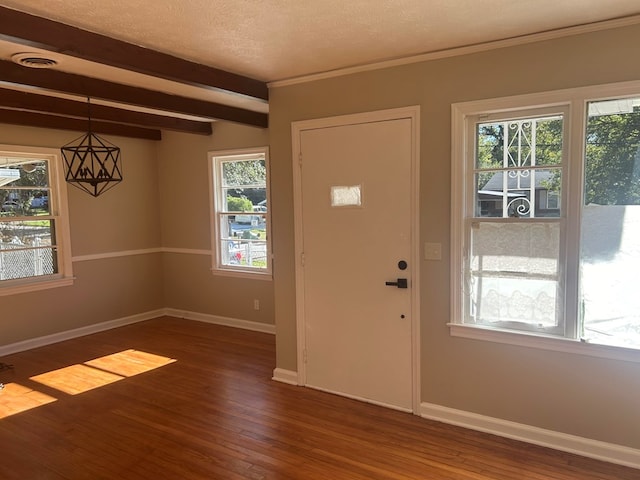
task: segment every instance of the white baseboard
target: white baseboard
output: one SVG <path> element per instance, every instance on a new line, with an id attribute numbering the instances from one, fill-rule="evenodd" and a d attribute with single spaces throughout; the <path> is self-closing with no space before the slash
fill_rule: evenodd
<path id="1" fill-rule="evenodd" d="M 153 311 L 147 312 L 126 317 L 119 319 L 108 321 L 44 336 L 34 338 L 6 345 L 0 346 L 0 357 L 11 354 L 56 343 L 67 340 L 96 333 L 155 318 L 165 315 L 164 309 L 160 309 Z"/>
<path id="2" fill-rule="evenodd" d="M 192 320 L 273 334 L 275 334 L 275 326 L 267 324 L 192 312 L 181 311 L 167 308 L 160 309 L 100 323 L 35 338 L 0 346 L 0 357 L 20 352 L 103 331 L 164 316 L 172 316 Z"/>
<path id="3" fill-rule="evenodd" d="M 280 368 L 274 368 L 272 380 L 292 385 L 299 385 L 298 380 L 298 376 L 297 372 L 284 369 Z"/>
<path id="4" fill-rule="evenodd" d="M 640 450 L 554 431 L 531 426 L 428 403 L 422 403 L 420 407 L 420 415 L 424 418 L 488 433 L 579 455 L 631 467 L 640 469 Z"/>
<path id="5" fill-rule="evenodd" d="M 164 311 L 164 315 L 191 320 L 238 328 L 248 330 L 271 334 L 275 335 L 275 325 L 231 318 L 208 314 L 179 310 L 178 309 L 166 308 Z"/>

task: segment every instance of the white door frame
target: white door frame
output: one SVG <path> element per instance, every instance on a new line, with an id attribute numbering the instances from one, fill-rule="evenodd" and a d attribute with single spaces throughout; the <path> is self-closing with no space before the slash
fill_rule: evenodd
<path id="1" fill-rule="evenodd" d="M 297 384 L 307 385 L 305 355 L 306 348 L 304 290 L 305 283 L 303 266 L 302 178 L 301 167 L 301 148 L 300 139 L 302 131 L 325 128 L 410 118 L 412 131 L 411 162 L 411 256 L 410 261 L 412 265 L 410 283 L 411 298 L 412 388 L 412 408 L 414 414 L 419 414 L 420 402 L 420 291 L 419 274 L 421 265 L 419 237 L 420 223 L 419 211 L 420 121 L 420 106 L 410 106 L 401 108 L 292 122 L 293 181 L 294 191 L 295 265 L 296 310 L 297 348 Z"/>

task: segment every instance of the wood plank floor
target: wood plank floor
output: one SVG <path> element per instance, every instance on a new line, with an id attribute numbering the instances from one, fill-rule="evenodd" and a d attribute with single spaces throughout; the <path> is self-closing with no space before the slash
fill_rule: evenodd
<path id="1" fill-rule="evenodd" d="M 5 357 L 1 361 L 15 366 L 13 370 L 0 372 L 0 381 L 7 385 L 0 393 L 0 478 L 4 480 L 193 479 L 314 479 L 545 480 L 640 480 L 640 471 L 425 420 L 415 416 L 303 388 L 278 383 L 270 380 L 275 361 L 274 336 L 184 320 L 165 317 Z"/>

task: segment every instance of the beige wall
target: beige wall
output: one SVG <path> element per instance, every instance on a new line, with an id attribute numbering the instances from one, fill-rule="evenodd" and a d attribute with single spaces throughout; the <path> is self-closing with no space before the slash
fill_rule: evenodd
<path id="1" fill-rule="evenodd" d="M 75 280 L 72 286 L 10 296 L 0 296 L 0 346 L 154 310 L 162 307 L 162 275 L 160 254 L 151 254 L 73 262 Z M 95 198 L 73 187 L 68 187 L 72 253 L 74 257 L 160 247 L 160 230 L 157 206 L 156 143 L 109 136 L 109 140 L 121 147 L 124 175 L 123 182 L 101 196 Z M 77 138 L 81 133 L 4 125 L 0 125 L 0 143 L 57 148 Z"/>
<path id="2" fill-rule="evenodd" d="M 424 261 L 421 267 L 422 401 L 589 438 L 640 448 L 640 409 L 636 406 L 640 393 L 640 364 L 450 337 L 446 324 L 450 321 L 449 280 L 450 210 L 446 201 L 450 196 L 451 104 L 457 102 L 619 81 L 639 80 L 640 73 L 640 25 L 462 56 L 271 89 L 270 124 L 275 245 L 275 286 L 277 345 L 277 367 L 296 371 L 296 347 L 291 137 L 291 121 L 414 105 L 421 105 L 421 242 L 438 242 L 443 244 L 443 262 Z"/>
<path id="3" fill-rule="evenodd" d="M 124 181 L 96 199 L 74 187 L 68 187 L 72 250 L 75 281 L 73 286 L 9 296 L 0 296 L 0 346 L 169 307 L 195 313 L 218 316 L 274 325 L 273 282 L 216 276 L 211 273 L 209 210 L 207 151 L 268 145 L 268 130 L 240 126 L 228 123 L 217 123 L 212 136 L 205 136 L 163 132 L 163 140 L 159 142 L 104 136 L 121 148 Z M 0 143 L 58 148 L 76 138 L 81 133 L 5 125 L 0 125 Z M 127 254 L 162 247 L 184 250 L 189 253 L 155 253 Z M 88 260 L 81 257 L 89 255 L 119 254 L 123 256 Z M 254 310 L 254 299 L 259 300 L 260 310 Z"/>
<path id="4" fill-rule="evenodd" d="M 225 123 L 214 123 L 212 136 L 201 136 L 168 132 L 164 132 L 158 155 L 161 221 L 163 247 L 189 250 L 184 253 L 165 253 L 163 262 L 165 301 L 167 307 L 194 312 L 270 324 L 274 324 L 273 281 L 244 279 L 211 274 L 211 255 L 202 252 L 211 250 L 208 151 L 268 146 L 268 130 Z M 260 310 L 254 310 L 254 299 L 259 300 Z"/>

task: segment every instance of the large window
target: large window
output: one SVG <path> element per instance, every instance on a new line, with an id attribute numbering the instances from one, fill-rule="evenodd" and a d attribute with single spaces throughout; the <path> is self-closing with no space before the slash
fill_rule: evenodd
<path id="1" fill-rule="evenodd" d="M 61 179 L 59 152 L 46 149 L 28 148 L 0 145 L 0 295 L 4 295 L 70 284 L 72 277 L 65 189 Z"/>
<path id="2" fill-rule="evenodd" d="M 268 150 L 263 148 L 210 153 L 212 172 L 212 231 L 214 258 L 213 269 L 219 273 L 262 275 L 267 277 L 271 276 L 270 223 L 268 185 Z"/>
<path id="3" fill-rule="evenodd" d="M 633 96 L 627 84 L 618 97 L 607 96 L 609 90 L 619 92 L 620 88 L 588 89 L 454 105 L 452 264 L 453 333 L 471 336 L 482 330 L 477 336 L 494 340 L 499 338 L 514 339 L 513 334 L 526 334 L 535 338 L 561 338 L 588 343 L 640 349 L 640 297 L 635 290 L 640 269 L 640 84 Z M 471 327 L 462 333 L 458 326 Z"/>

